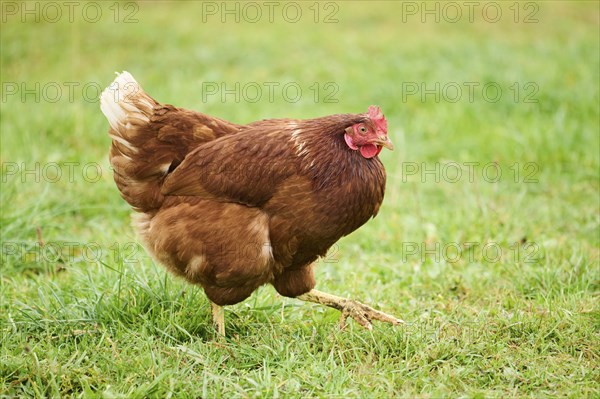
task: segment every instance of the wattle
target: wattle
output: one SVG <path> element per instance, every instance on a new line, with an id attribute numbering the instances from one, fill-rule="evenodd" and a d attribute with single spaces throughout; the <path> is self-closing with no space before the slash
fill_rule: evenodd
<path id="1" fill-rule="evenodd" d="M 368 159 L 377 156 L 381 152 L 382 148 L 381 146 L 377 146 L 373 144 L 368 144 L 360 146 L 360 147 L 355 144 L 351 136 L 345 133 L 344 139 L 349 148 L 353 150 L 359 150 L 362 156 Z"/>
<path id="2" fill-rule="evenodd" d="M 374 157 L 378 155 L 382 149 L 382 147 L 381 146 L 377 146 L 373 144 L 367 144 L 360 147 L 360 152 L 363 157 L 368 159 Z"/>

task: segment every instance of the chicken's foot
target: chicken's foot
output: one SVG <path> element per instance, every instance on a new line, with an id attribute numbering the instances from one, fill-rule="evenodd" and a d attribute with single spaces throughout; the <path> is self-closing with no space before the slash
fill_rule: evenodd
<path id="1" fill-rule="evenodd" d="M 314 289 L 306 293 L 299 296 L 296 299 L 320 304 L 334 308 L 342 312 L 340 323 L 340 329 L 346 328 L 346 318 L 351 317 L 357 321 L 364 328 L 372 330 L 371 320 L 377 320 L 397 325 L 405 322 L 404 321 L 380 311 L 354 300 L 340 297 L 319 291 Z"/>
<path id="2" fill-rule="evenodd" d="M 212 314 L 213 324 L 218 333 L 222 336 L 225 336 L 225 327 L 224 312 L 224 308 L 210 301 L 212 309 Z"/>

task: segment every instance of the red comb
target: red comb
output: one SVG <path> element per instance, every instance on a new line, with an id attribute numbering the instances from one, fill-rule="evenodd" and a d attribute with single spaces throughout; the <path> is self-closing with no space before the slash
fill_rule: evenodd
<path id="1" fill-rule="evenodd" d="M 380 131 L 381 130 L 387 134 L 387 122 L 380 108 L 380 107 L 372 105 L 373 106 L 369 106 L 368 112 L 368 116 L 371 120 L 377 127 Z"/>

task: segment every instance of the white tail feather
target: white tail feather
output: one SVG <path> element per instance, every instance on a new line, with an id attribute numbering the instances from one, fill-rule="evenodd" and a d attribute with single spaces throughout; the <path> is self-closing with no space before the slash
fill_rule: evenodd
<path id="1" fill-rule="evenodd" d="M 129 72 L 123 70 L 115 79 L 102 93 L 100 97 L 100 106 L 103 113 L 106 117 L 112 129 L 122 134 L 122 129 L 127 128 L 128 122 L 135 119 L 139 122 L 149 122 L 148 116 L 154 106 L 146 99 L 143 91 L 139 84 Z"/>

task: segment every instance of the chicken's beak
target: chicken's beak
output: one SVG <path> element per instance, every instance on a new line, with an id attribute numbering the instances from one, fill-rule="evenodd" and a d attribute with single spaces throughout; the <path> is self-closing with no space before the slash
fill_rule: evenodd
<path id="1" fill-rule="evenodd" d="M 373 141 L 373 144 L 384 147 L 390 150 L 392 150 L 395 148 L 394 147 L 388 136 L 382 136 L 384 135 L 380 136 L 377 139 Z"/>

